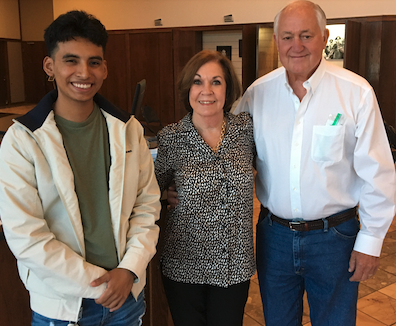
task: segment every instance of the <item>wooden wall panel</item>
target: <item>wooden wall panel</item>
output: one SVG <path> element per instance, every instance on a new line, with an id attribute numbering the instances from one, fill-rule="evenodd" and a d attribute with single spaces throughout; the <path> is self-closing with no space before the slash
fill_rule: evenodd
<path id="1" fill-rule="evenodd" d="M 161 106 L 159 86 L 160 66 L 158 57 L 160 54 L 158 43 L 158 37 L 156 33 L 135 33 L 129 35 L 130 52 L 131 72 L 130 70 L 131 77 L 131 81 L 133 92 L 137 83 L 142 79 L 146 79 L 146 86 L 142 106 L 147 105 L 151 106 L 158 114 Z M 136 117 L 140 120 L 142 120 L 141 112 L 136 112 Z"/>
<path id="2" fill-rule="evenodd" d="M 381 47 L 381 65 L 379 73 L 380 79 L 378 89 L 378 96 L 383 117 L 387 122 L 395 127 L 396 125 L 396 62 L 395 58 L 396 48 L 396 21 L 384 21 L 382 24 Z"/>
<path id="3" fill-rule="evenodd" d="M 8 65 L 7 46 L 7 42 L 5 41 L 0 41 L 0 107 L 6 105 L 10 103 L 9 85 L 8 78 Z"/>
<path id="4" fill-rule="evenodd" d="M 46 47 L 44 41 L 36 41 L 34 42 L 22 42 L 23 69 L 24 71 L 25 99 L 26 103 L 38 103 L 44 95 L 54 88 L 53 83 L 47 81 L 47 76 L 44 71 L 42 66 L 43 64 L 43 60 L 47 54 Z"/>
<path id="5" fill-rule="evenodd" d="M 373 87 L 378 100 L 383 118 L 391 125 L 396 126 L 396 118 L 395 114 L 396 104 L 396 62 L 394 58 L 394 54 L 396 50 L 396 16 L 382 16 L 380 17 L 370 17 L 358 19 L 347 20 L 346 27 L 346 45 L 344 66 L 349 69 L 357 73 L 368 80 Z"/>
<path id="6" fill-rule="evenodd" d="M 370 83 L 373 87 L 377 94 L 379 89 L 380 70 L 381 64 L 381 46 L 382 22 L 373 22 L 371 23 L 364 23 L 362 26 L 362 34 L 361 39 L 365 43 L 363 47 L 361 43 L 361 49 L 363 50 L 365 60 L 364 65 L 364 76 Z"/>
<path id="7" fill-rule="evenodd" d="M 159 75 L 159 83 L 160 99 L 159 114 L 163 125 L 165 125 L 176 121 L 175 118 L 175 109 L 174 86 L 173 63 L 172 37 L 172 33 L 171 32 L 167 33 L 158 33 L 159 56 L 158 54 L 160 68 Z"/>
<path id="8" fill-rule="evenodd" d="M 134 85 L 132 89 L 129 72 L 129 58 L 127 37 L 125 33 L 117 34 L 109 33 L 109 37 L 107 47 L 106 46 L 105 58 L 107 62 L 108 70 L 108 77 L 104 82 L 100 91 L 100 93 L 104 96 L 111 102 L 123 110 L 130 111 L 132 103 L 132 97 L 134 93 Z"/>
<path id="9" fill-rule="evenodd" d="M 278 67 L 278 53 L 276 43 L 273 37 L 273 27 L 263 26 L 258 26 L 258 35 L 257 54 L 257 58 L 256 62 L 257 68 L 256 67 L 257 72 L 256 79 L 272 71 Z"/>
<path id="10" fill-rule="evenodd" d="M 174 90 L 175 98 L 175 121 L 177 121 L 187 114 L 186 110 L 180 102 L 176 84 L 178 81 L 181 72 L 183 68 L 190 58 L 200 51 L 202 50 L 202 32 L 198 31 L 191 30 L 175 29 L 173 32 L 173 47 L 174 73 L 175 86 Z"/>
<path id="11" fill-rule="evenodd" d="M 344 67 L 356 73 L 361 75 L 360 69 L 361 63 L 360 65 L 360 60 L 361 54 L 360 56 L 361 49 L 360 51 L 361 33 L 361 22 L 356 21 L 352 20 L 348 20 L 345 25 L 346 25 L 345 40 L 345 50 Z"/>
<path id="12" fill-rule="evenodd" d="M 255 23 L 251 25 L 244 25 L 242 31 L 242 84 L 243 92 L 254 82 L 257 77 L 257 49 L 258 31 L 258 27 Z"/>

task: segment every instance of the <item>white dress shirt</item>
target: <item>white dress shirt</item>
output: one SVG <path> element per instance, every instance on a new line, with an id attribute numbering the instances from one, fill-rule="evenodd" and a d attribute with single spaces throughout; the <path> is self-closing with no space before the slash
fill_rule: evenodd
<path id="1" fill-rule="evenodd" d="M 395 214 L 395 172 L 389 144 L 376 98 L 373 89 L 365 79 L 349 71 L 322 60 L 314 74 L 303 84 L 307 91 L 301 102 L 293 92 L 288 82 L 285 69 L 282 67 L 256 80 L 246 91 L 235 112 L 248 111 L 254 119 L 254 136 L 257 149 L 257 161 L 256 193 L 260 202 L 274 214 L 282 218 L 311 220 L 319 219 L 358 205 L 361 227 L 355 245 L 355 250 L 370 255 L 379 256 L 384 238 Z"/>

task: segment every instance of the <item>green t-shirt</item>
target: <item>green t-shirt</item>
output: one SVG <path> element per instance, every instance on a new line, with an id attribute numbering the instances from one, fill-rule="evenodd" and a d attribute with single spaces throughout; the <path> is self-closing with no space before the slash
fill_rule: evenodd
<path id="1" fill-rule="evenodd" d="M 116 248 L 112 228 L 109 200 L 108 191 L 109 172 L 111 161 L 110 156 L 108 130 L 105 119 L 96 103 L 94 109 L 89 117 L 85 121 L 80 123 L 74 122 L 64 119 L 59 116 L 55 116 L 55 120 L 59 130 L 63 137 L 64 146 L 74 175 L 75 187 L 81 212 L 85 243 L 86 255 L 86 260 L 91 263 L 109 270 L 116 268 L 118 264 Z"/>

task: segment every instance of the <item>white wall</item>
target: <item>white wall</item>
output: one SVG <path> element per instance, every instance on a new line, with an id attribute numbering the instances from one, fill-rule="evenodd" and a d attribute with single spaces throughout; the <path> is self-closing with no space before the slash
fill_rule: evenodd
<path id="1" fill-rule="evenodd" d="M 16 39 L 20 39 L 19 11 L 18 4 L 18 0 L 0 0 L 0 38 Z"/>
<path id="2" fill-rule="evenodd" d="M 53 0 L 54 18 L 60 14 L 73 9 L 83 9 L 97 16 L 109 30 L 119 29 L 154 28 L 154 20 L 161 18 L 164 27 L 215 25 L 225 24 L 222 17 L 232 13 L 235 24 L 247 23 L 272 22 L 275 15 L 289 0 L 165 0 Z M 396 15 L 396 0 L 317 0 L 316 2 L 323 8 L 329 18 L 355 17 L 381 15 Z"/>
<path id="3" fill-rule="evenodd" d="M 83 9 L 97 16 L 109 30 L 120 29 L 154 28 L 154 19 L 162 18 L 163 27 L 195 26 L 208 25 L 220 25 L 225 24 L 222 17 L 232 13 L 235 24 L 247 23 L 272 22 L 274 16 L 279 9 L 290 1 L 286 0 L 159 0 L 53 0 L 53 9 L 54 17 L 73 9 Z M 396 0 L 317 0 L 324 10 L 329 18 L 356 17 L 382 15 L 396 15 Z M 0 0 L 0 38 L 20 39 L 18 0 Z M 35 1 L 35 14 L 48 10 L 48 0 Z M 37 39 L 36 35 L 32 36 L 25 30 L 28 39 Z M 32 2 L 34 0 L 22 0 L 21 4 Z"/>
<path id="4" fill-rule="evenodd" d="M 217 46 L 231 46 L 232 48 L 231 57 L 231 61 L 236 72 L 241 82 L 242 82 L 242 59 L 239 55 L 239 42 L 242 38 L 242 31 L 218 31 L 214 32 L 203 32 L 203 49 L 212 50 L 217 50 Z"/>

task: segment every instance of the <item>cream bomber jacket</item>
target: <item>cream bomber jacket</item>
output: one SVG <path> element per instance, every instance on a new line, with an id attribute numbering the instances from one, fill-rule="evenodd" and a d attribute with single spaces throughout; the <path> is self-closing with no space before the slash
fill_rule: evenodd
<path id="1" fill-rule="evenodd" d="M 52 91 L 44 97 L 36 107 L 24 116 L 20 117 L 9 129 L 3 139 L 0 150 L 0 213 L 7 242 L 17 260 L 20 276 L 30 294 L 32 310 L 50 318 L 72 321 L 77 321 L 82 298 L 98 298 L 105 291 L 105 284 L 93 289 L 89 283 L 104 274 L 107 270 L 86 262 L 84 258 L 85 253 L 83 228 L 76 194 L 74 190 L 74 179 L 63 144 L 61 135 L 56 127 L 52 105 L 57 97 L 57 91 Z M 109 198 L 113 231 L 118 254 L 119 266 L 134 272 L 139 277 L 131 290 L 136 298 L 145 286 L 147 265 L 155 253 L 159 230 L 155 223 L 159 216 L 160 208 L 160 193 L 155 176 L 152 158 L 146 144 L 140 123 L 125 112 L 115 107 L 100 95 L 96 95 L 94 99 L 104 114 L 108 128 L 111 160 L 109 180 Z"/>

